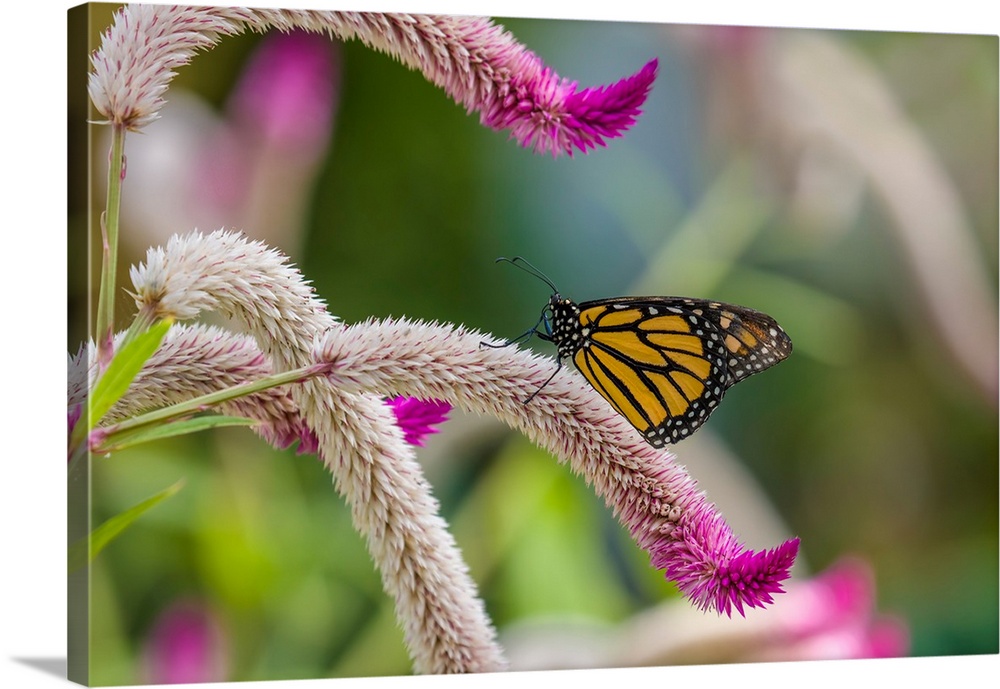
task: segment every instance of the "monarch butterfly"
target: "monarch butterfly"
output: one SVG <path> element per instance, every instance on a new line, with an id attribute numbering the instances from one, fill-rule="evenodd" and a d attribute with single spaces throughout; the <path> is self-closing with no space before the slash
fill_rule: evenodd
<path id="1" fill-rule="evenodd" d="M 576 303 L 561 296 L 551 281 L 520 256 L 513 259 L 500 258 L 542 279 L 554 291 L 535 326 L 508 344 L 536 335 L 557 346 L 558 367 L 551 377 L 524 402 L 528 403 L 556 375 L 564 358 L 570 358 L 589 383 L 656 448 L 681 441 L 698 429 L 716 409 L 729 387 L 786 359 L 792 351 L 791 339 L 772 317 L 750 308 L 713 301 L 680 297 L 620 297 Z"/>

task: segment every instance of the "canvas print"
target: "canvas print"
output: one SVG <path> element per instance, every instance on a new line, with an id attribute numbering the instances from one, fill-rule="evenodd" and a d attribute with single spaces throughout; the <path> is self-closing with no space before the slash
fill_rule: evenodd
<path id="1" fill-rule="evenodd" d="M 68 577 L 69 679 L 96 686 L 996 654 L 998 650 L 998 244 L 997 37 L 370 12 L 94 3 L 69 11 Z"/>

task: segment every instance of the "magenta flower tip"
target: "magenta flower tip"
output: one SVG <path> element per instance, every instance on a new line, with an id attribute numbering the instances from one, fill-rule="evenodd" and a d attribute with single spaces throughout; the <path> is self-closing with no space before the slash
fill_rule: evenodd
<path id="1" fill-rule="evenodd" d="M 512 138 L 540 153 L 550 152 L 554 157 L 563 152 L 572 156 L 575 149 L 585 153 L 599 146 L 607 146 L 607 139 L 619 137 L 635 123 L 657 74 L 658 61 L 655 57 L 636 73 L 613 84 L 576 91 L 577 83 L 560 78 L 551 68 L 542 68 L 535 77 L 515 86 L 516 94 L 501 98 L 483 111 L 482 122 L 495 129 L 510 128 Z"/>
<path id="2" fill-rule="evenodd" d="M 751 608 L 764 606 L 773 603 L 773 594 L 785 592 L 781 585 L 789 576 L 789 572 L 797 554 L 800 540 L 794 538 L 773 549 L 756 552 L 747 550 L 731 560 L 727 566 L 720 567 L 717 574 L 718 586 L 716 593 L 716 608 L 731 617 L 731 610 L 734 606 L 741 616 L 745 616 L 744 605 Z"/>
<path id="3" fill-rule="evenodd" d="M 585 89 L 569 96 L 566 102 L 566 123 L 570 143 L 582 152 L 601 146 L 606 146 L 606 139 L 618 137 L 634 124 L 641 111 L 640 107 L 645 101 L 658 72 L 658 59 L 654 58 L 635 74 L 610 85 Z M 567 152 L 572 154 L 571 148 L 567 146 Z"/>
<path id="4" fill-rule="evenodd" d="M 386 401 L 395 414 L 400 428 L 404 431 L 405 441 L 410 444 L 423 447 L 425 437 L 438 431 L 436 425 L 445 421 L 451 408 L 449 403 L 436 400 L 430 400 L 426 401 L 408 397 L 396 397 Z"/>
<path id="5" fill-rule="evenodd" d="M 773 602 L 773 595 L 785 592 L 781 585 L 788 577 L 799 547 L 799 538 L 794 538 L 773 549 L 756 552 L 747 550 L 727 556 L 727 552 L 737 551 L 740 547 L 730 537 L 720 539 L 717 547 L 707 554 L 703 549 L 705 542 L 699 543 L 684 539 L 665 545 L 653 559 L 653 564 L 664 568 L 667 578 L 676 582 L 680 590 L 702 610 L 712 609 L 731 617 L 733 608 L 745 617 L 745 608 L 763 607 Z"/>

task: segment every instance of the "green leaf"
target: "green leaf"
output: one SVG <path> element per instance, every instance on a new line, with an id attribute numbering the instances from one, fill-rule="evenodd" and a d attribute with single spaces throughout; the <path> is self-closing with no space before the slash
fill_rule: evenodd
<path id="1" fill-rule="evenodd" d="M 173 319 L 165 319 L 158 322 L 126 344 L 118 351 L 105 371 L 96 384 L 89 397 L 88 432 L 125 393 L 132 382 L 152 354 L 156 351 L 172 324 Z"/>
<path id="2" fill-rule="evenodd" d="M 206 415 L 151 427 L 145 427 L 109 434 L 94 451 L 101 454 L 117 451 L 143 443 L 219 427 L 232 426 L 252 426 L 256 421 L 247 418 L 218 415 Z"/>
<path id="3" fill-rule="evenodd" d="M 89 536 L 82 538 L 71 545 L 68 552 L 68 571 L 71 573 L 87 565 L 94 560 L 98 553 L 144 513 L 157 504 L 177 493 L 183 486 L 185 481 L 181 480 L 129 509 L 109 519 L 93 530 Z"/>

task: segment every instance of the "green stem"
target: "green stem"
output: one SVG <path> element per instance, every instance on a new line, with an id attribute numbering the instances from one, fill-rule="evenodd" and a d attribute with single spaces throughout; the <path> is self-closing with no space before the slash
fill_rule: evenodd
<path id="1" fill-rule="evenodd" d="M 124 143 L 126 128 L 122 125 L 113 123 L 111 149 L 109 155 L 109 163 L 106 207 L 101 219 L 102 247 L 102 267 L 95 337 L 97 344 L 99 370 L 104 370 L 111 360 L 113 353 L 114 319 L 114 302 L 118 252 L 118 235 L 120 214 L 121 188 L 125 173 Z"/>
<path id="2" fill-rule="evenodd" d="M 118 346 L 119 351 L 123 349 L 137 337 L 145 332 L 157 322 L 157 318 L 152 311 L 146 308 L 140 308 Z"/>
<path id="3" fill-rule="evenodd" d="M 270 375 L 257 380 L 208 394 L 174 405 L 160 409 L 95 430 L 100 433 L 102 442 L 117 434 L 155 424 L 170 421 L 204 411 L 219 404 L 244 396 L 282 385 L 301 382 L 330 370 L 332 364 L 326 362 L 315 364 L 285 372 Z"/>

